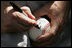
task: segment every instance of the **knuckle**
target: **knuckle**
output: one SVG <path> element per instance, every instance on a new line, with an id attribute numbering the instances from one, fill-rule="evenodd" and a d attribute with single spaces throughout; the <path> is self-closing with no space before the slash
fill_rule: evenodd
<path id="1" fill-rule="evenodd" d="M 27 6 L 25 6 L 26 9 L 31 9 Z"/>
<path id="2" fill-rule="evenodd" d="M 50 35 L 55 36 L 55 32 L 49 32 Z"/>
<path id="3" fill-rule="evenodd" d="M 53 32 L 50 33 L 54 36 L 55 36 L 55 33 Z"/>
<path id="4" fill-rule="evenodd" d="M 22 9 L 29 10 L 31 9 L 27 6 L 23 6 L 23 7 L 20 8 Z"/>
<path id="5" fill-rule="evenodd" d="M 4 11 L 4 13 L 6 13 L 10 12 L 13 8 L 14 7 L 11 6 L 7 7 Z"/>

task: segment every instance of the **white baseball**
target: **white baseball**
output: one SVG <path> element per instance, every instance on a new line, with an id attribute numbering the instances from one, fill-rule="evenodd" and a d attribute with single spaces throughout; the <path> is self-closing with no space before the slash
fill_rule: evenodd
<path id="1" fill-rule="evenodd" d="M 48 26 L 45 32 L 48 32 L 50 29 L 50 25 L 49 21 L 44 18 L 41 18 L 37 20 L 37 23 L 40 28 L 41 29 L 35 28 L 37 27 L 32 27 L 30 30 L 29 34 L 30 38 L 34 41 L 36 41 L 36 38 L 40 36 L 41 35 L 43 31 L 47 24 Z"/>

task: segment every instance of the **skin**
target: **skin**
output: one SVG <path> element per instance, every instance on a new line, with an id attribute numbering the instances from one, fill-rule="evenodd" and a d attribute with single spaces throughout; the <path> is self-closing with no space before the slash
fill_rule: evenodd
<path id="1" fill-rule="evenodd" d="M 29 30 L 31 26 L 33 26 L 34 23 L 34 20 L 32 20 L 30 18 L 27 18 L 26 16 L 21 13 L 20 13 L 13 10 L 13 7 L 12 6 L 10 6 L 9 2 L 5 2 L 3 1 L 1 2 L 1 6 L 5 6 L 5 7 L 1 7 L 1 31 L 2 33 L 7 33 L 7 32 L 23 32 L 23 31 Z M 31 16 L 35 17 L 32 15 L 30 10 L 29 7 L 23 6 L 22 5 L 19 5 L 17 4 L 20 7 L 20 6 L 23 11 L 25 11 L 25 12 L 29 12 Z M 31 20 L 30 22 L 29 20 Z M 6 18 L 6 19 L 5 19 Z M 27 18 L 27 19 L 26 18 Z M 28 20 L 27 20 L 28 19 Z M 33 23 L 33 24 L 32 23 Z"/>
<path id="2" fill-rule="evenodd" d="M 38 9 L 35 13 L 35 17 L 36 16 L 48 15 L 49 18 L 51 18 L 51 22 L 50 25 L 51 23 L 51 28 L 49 32 L 42 35 L 38 38 L 38 41 L 33 43 L 33 45 L 41 47 L 40 46 L 50 45 L 55 39 L 57 34 L 60 34 L 63 29 L 65 23 L 70 9 L 70 2 L 66 1 L 55 1 L 54 3 L 50 4 L 50 7 L 49 5 L 49 4 L 48 4 L 39 10 Z M 39 11 L 40 13 L 38 13 Z M 49 6 L 49 7 L 48 8 L 48 6 Z M 41 11 L 42 12 L 40 12 L 40 11 Z"/>
<path id="3" fill-rule="evenodd" d="M 32 13 L 34 14 L 32 15 L 30 10 L 28 6 L 27 9 L 25 6 L 20 8 L 22 9 L 22 10 L 26 12 L 28 12 L 34 17 L 35 16 L 37 18 L 43 15 L 47 15 L 51 20 L 51 24 L 50 22 L 51 27 L 50 31 L 47 33 L 45 33 L 38 38 L 37 41 L 32 43 L 33 46 L 37 46 L 41 47 L 39 46 L 50 45 L 55 39 L 55 37 L 58 33 L 59 35 L 59 31 L 60 33 L 62 29 L 64 24 L 65 24 L 66 21 L 65 21 L 67 17 L 68 13 L 70 9 L 70 2 L 68 1 L 54 1 L 54 2 L 47 4 L 40 9 Z M 23 31 L 28 30 L 31 26 L 36 25 L 35 21 L 36 22 L 35 20 L 31 20 L 29 17 L 29 19 L 25 19 L 27 18 L 23 16 L 26 16 L 22 14 L 24 13 L 17 12 L 13 10 L 11 10 L 13 9 L 9 7 L 9 9 L 7 9 L 3 12 L 5 12 L 4 15 L 2 11 L 1 14 L 2 14 L 1 17 L 2 15 L 1 20 L 2 20 L 1 29 L 2 31 L 0 32 L 7 32 L 11 31 L 14 32 L 13 28 L 16 29 L 15 31 L 19 30 L 17 31 Z M 4 18 L 6 17 L 7 18 L 11 18 L 6 20 Z M 7 22 L 8 21 L 7 25 L 6 23 L 5 25 L 5 20 Z M 19 26 L 19 28 L 16 27 Z M 7 29 L 11 28 L 10 29 L 10 30 Z M 13 26 L 8 26 L 11 25 Z M 2 8 L 1 10 L 3 10 Z"/>

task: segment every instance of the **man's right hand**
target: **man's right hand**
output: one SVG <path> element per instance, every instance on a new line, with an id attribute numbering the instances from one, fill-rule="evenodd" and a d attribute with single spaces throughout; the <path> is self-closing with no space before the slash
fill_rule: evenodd
<path id="1" fill-rule="evenodd" d="M 33 25 L 34 25 L 36 21 L 31 19 L 32 18 L 29 18 L 22 13 L 15 11 L 14 11 L 12 6 L 8 6 L 4 11 L 4 15 L 2 12 L 3 15 L 1 19 L 2 19 L 1 23 L 2 21 L 1 25 L 1 29 L 2 31 L 0 32 L 21 32 L 27 30 Z M 21 7 L 21 8 L 24 12 L 28 12 L 31 16 L 35 18 L 31 13 L 30 8 L 25 6 Z"/>

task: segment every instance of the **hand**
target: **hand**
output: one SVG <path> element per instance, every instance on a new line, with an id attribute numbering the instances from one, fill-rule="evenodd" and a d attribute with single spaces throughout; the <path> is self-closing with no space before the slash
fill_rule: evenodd
<path id="1" fill-rule="evenodd" d="M 1 29 L 2 31 L 0 32 L 22 32 L 29 29 L 30 27 L 34 25 L 35 21 L 36 20 L 31 20 L 33 19 L 29 18 L 22 13 L 15 11 L 14 11 L 12 6 L 8 6 L 5 10 L 3 9 L 1 10 L 5 12 L 0 13 L 2 14 L 2 19 L 1 17 L 2 21 L 2 25 L 1 23 L 2 28 Z M 30 8 L 25 6 L 21 7 L 21 8 L 24 12 L 29 13 L 32 17 L 36 18 L 31 14 Z M 4 3 L 4 5 L 5 5 L 5 4 Z"/>
<path id="2" fill-rule="evenodd" d="M 49 32 L 47 33 L 42 34 L 37 40 L 36 42 L 33 42 L 33 45 L 36 46 L 42 46 L 40 47 L 44 46 L 49 45 L 55 40 L 57 33 L 58 35 L 60 31 L 61 32 L 63 27 L 65 23 L 65 21 L 67 17 L 70 6 L 70 3 L 66 1 L 55 1 L 54 3 L 48 4 L 46 5 L 42 8 L 38 10 L 33 14 L 37 17 L 41 16 L 46 15 L 51 19 L 50 26 L 51 24 L 51 28 Z"/>

